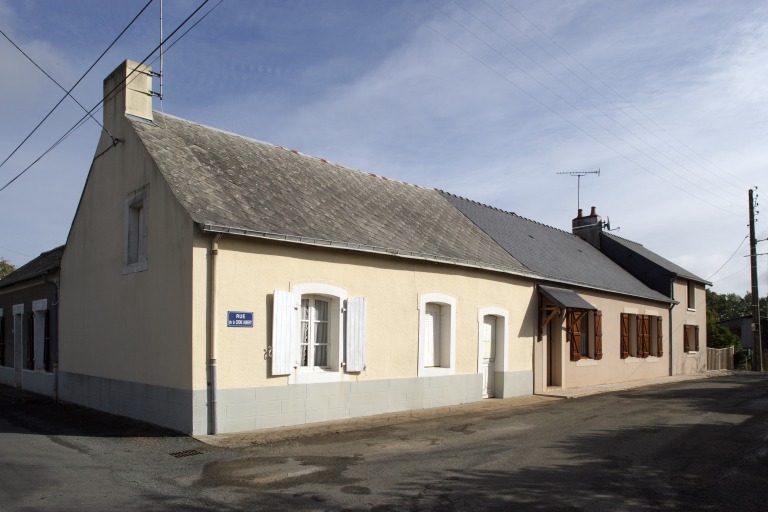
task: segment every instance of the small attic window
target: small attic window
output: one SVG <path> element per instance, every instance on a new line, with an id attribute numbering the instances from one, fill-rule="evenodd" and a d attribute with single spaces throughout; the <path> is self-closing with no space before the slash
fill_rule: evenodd
<path id="1" fill-rule="evenodd" d="M 148 199 L 148 184 L 129 194 L 125 202 L 125 246 L 123 275 L 147 270 L 147 221 Z"/>

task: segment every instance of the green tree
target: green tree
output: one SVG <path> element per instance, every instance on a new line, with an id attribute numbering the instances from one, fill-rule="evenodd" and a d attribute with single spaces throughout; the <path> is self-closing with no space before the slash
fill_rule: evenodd
<path id="1" fill-rule="evenodd" d="M 15 270 L 15 266 L 13 265 L 4 258 L 0 258 L 0 280 Z"/>
<path id="2" fill-rule="evenodd" d="M 740 352 L 742 348 L 741 339 L 726 327 L 720 324 L 720 315 L 712 308 L 707 306 L 707 346 L 714 348 L 725 348 L 733 345 L 735 352 Z"/>
<path id="3" fill-rule="evenodd" d="M 751 315 L 751 294 L 747 293 L 745 297 L 741 297 L 734 293 L 726 294 L 719 294 L 708 289 L 706 293 L 707 307 L 717 313 L 719 320 L 728 320 Z"/>

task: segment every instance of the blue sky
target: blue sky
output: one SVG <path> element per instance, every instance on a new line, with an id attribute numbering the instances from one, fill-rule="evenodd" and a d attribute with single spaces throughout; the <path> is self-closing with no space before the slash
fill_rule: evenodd
<path id="1" fill-rule="evenodd" d="M 449 191 L 567 231 L 577 209 L 577 178 L 556 174 L 565 171 L 602 171 L 582 178 L 580 204 L 585 210 L 594 204 L 618 235 L 640 243 L 707 279 L 735 252 L 730 261 L 713 278 L 715 291 L 743 293 L 749 289 L 748 242 L 748 213 L 747 190 L 755 185 L 768 202 L 766 143 L 768 135 L 768 3 L 761 1 L 519 1 L 511 0 L 445 1 L 261 1 L 225 0 L 164 56 L 164 99 L 153 104 L 157 110 L 399 180 Z M 43 251 L 65 242 L 101 129 L 90 120 L 0 194 L 0 256 L 19 266 Z M 0 0 L 0 28 L 64 87 L 70 87 L 145 4 L 147 0 L 24 1 Z M 0 57 L 5 69 L 0 82 L 0 162 L 6 157 L 64 94 L 4 38 L 0 37 Z M 143 60 L 158 44 L 158 4 L 156 0 L 74 91 L 74 96 L 89 109 L 101 99 L 101 80 L 124 59 Z M 83 112 L 69 98 L 0 170 L 0 187 L 19 173 L 82 117 Z M 164 0 L 164 28 L 168 35 L 202 0 Z M 768 256 L 759 257 L 761 296 L 768 288 Z M 768 221 L 762 213 L 757 220 L 757 238 L 768 238 Z M 193 21 L 219 2 L 211 0 Z M 768 252 L 768 242 L 761 242 L 757 252 Z"/>

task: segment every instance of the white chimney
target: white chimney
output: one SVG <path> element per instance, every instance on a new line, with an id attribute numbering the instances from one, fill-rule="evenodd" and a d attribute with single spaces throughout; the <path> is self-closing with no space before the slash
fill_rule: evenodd
<path id="1" fill-rule="evenodd" d="M 151 92 L 152 80 L 150 67 L 127 59 L 115 69 L 104 81 L 104 124 L 108 130 L 112 130 L 123 116 L 127 114 L 149 120 L 153 120 L 152 109 L 152 96 Z"/>

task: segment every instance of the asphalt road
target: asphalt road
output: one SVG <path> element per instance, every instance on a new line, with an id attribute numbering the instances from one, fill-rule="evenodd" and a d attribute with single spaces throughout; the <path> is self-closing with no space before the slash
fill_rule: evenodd
<path id="1" fill-rule="evenodd" d="M 740 373 L 730 376 L 663 385 L 568 400 L 553 400 L 531 405 L 501 406 L 494 409 L 387 425 L 350 432 L 331 433 L 264 444 L 232 443 L 228 447 L 214 446 L 147 425 L 58 403 L 0 403 L 0 511 L 45 510 L 237 511 L 242 510 L 287 511 L 334 510 L 415 511 L 510 510 L 768 510 L 768 376 Z"/>

